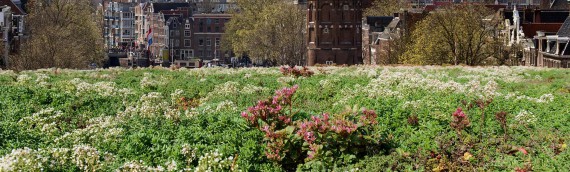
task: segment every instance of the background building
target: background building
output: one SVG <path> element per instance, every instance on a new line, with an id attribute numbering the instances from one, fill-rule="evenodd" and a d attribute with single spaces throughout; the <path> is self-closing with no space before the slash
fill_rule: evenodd
<path id="1" fill-rule="evenodd" d="M 135 45 L 135 20 L 134 11 L 138 3 L 108 2 L 107 4 L 104 4 L 105 11 L 104 14 L 104 32 L 105 44 L 106 48 L 111 49 L 132 49 Z"/>
<path id="2" fill-rule="evenodd" d="M 369 6 L 369 1 L 365 0 L 308 0 L 307 5 L 307 22 L 308 60 L 307 64 L 310 66 L 317 64 L 362 64 L 362 33 L 361 33 L 363 9 Z"/>
<path id="3" fill-rule="evenodd" d="M 193 30 L 192 49 L 194 50 L 195 56 L 203 60 L 209 60 L 218 59 L 224 61 L 230 60 L 231 52 L 225 52 L 221 50 L 221 39 L 225 31 L 225 25 L 231 18 L 231 14 L 195 14 L 192 16 L 193 24 Z"/>

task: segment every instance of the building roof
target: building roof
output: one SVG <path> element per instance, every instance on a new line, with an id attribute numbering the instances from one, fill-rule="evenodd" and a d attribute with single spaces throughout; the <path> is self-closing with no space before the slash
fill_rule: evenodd
<path id="1" fill-rule="evenodd" d="M 395 18 L 386 26 L 389 28 L 393 29 L 397 27 L 400 21 L 400 20 L 399 18 Z"/>
<path id="2" fill-rule="evenodd" d="M 188 8 L 190 7 L 190 3 L 152 3 L 152 5 L 154 9 L 154 13 L 160 13 L 158 12 L 169 10 L 167 11 L 174 10 L 175 10 L 179 8 L 184 8 L 184 7 Z"/>
<path id="3" fill-rule="evenodd" d="M 557 34 L 560 37 L 570 37 L 570 16 L 567 17 L 567 18 L 560 28 Z"/>
<path id="4" fill-rule="evenodd" d="M 0 0 L 0 6 L 2 6 L 6 5 L 10 7 L 13 14 L 16 15 L 25 15 L 26 13 L 20 8 L 10 0 Z"/>
<path id="5" fill-rule="evenodd" d="M 551 0 L 550 9 L 566 9 L 564 10 L 568 9 L 569 5 L 568 7 L 568 1 L 566 0 Z"/>
<path id="6" fill-rule="evenodd" d="M 379 26 L 384 27 L 388 25 L 392 20 L 395 17 L 389 16 L 367 16 L 366 18 L 367 24 L 368 24 L 372 26 Z"/>

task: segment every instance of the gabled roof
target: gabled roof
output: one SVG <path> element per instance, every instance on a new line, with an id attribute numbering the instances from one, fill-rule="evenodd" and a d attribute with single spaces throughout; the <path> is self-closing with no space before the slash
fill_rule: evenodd
<path id="1" fill-rule="evenodd" d="M 160 11 L 164 11 L 168 10 L 168 11 L 172 10 L 176 10 L 176 9 L 185 7 L 188 8 L 190 7 L 190 3 L 152 3 L 152 5 L 154 9 L 154 13 L 159 13 Z"/>
<path id="2" fill-rule="evenodd" d="M 567 17 L 567 18 L 560 28 L 557 34 L 560 37 L 570 37 L 570 16 Z"/>
<path id="3" fill-rule="evenodd" d="M 16 15 L 25 15 L 26 13 L 20 8 L 16 5 L 10 0 L 0 0 L 0 6 L 2 6 L 6 5 L 10 7 L 13 14 Z"/>
<path id="4" fill-rule="evenodd" d="M 568 7 L 568 1 L 566 0 L 551 0 L 550 9 L 564 9 L 564 10 L 568 9 L 569 5 Z"/>
<path id="5" fill-rule="evenodd" d="M 393 29 L 397 27 L 398 27 L 399 21 L 400 23 L 400 19 L 398 18 L 394 18 L 388 25 L 387 27 L 391 29 Z"/>

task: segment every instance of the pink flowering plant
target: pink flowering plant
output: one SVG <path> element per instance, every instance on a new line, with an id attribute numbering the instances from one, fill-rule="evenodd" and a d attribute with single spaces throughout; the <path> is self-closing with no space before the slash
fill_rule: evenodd
<path id="1" fill-rule="evenodd" d="M 453 118 L 450 124 L 451 127 L 456 130 L 457 134 L 461 137 L 461 133 L 466 127 L 470 126 L 470 122 L 467 116 L 463 111 L 462 108 L 458 107 L 456 111 L 452 114 L 452 118 Z"/>
<path id="2" fill-rule="evenodd" d="M 299 164 L 305 161 L 312 161 L 316 160 L 327 163 L 333 163 L 338 160 L 334 158 L 350 155 L 356 156 L 365 154 L 367 149 L 379 142 L 371 136 L 372 130 L 372 126 L 377 123 L 377 115 L 375 111 L 369 110 L 352 111 L 334 115 L 330 115 L 327 113 L 320 115 L 314 115 L 307 119 L 302 119 L 301 115 L 293 111 L 293 95 L 299 87 L 296 85 L 290 88 L 285 88 L 276 91 L 275 96 L 266 100 L 258 101 L 256 105 L 248 109 L 240 115 L 247 120 L 249 125 L 256 128 L 265 133 L 266 151 L 266 157 L 271 160 L 286 165 L 292 165 Z"/>

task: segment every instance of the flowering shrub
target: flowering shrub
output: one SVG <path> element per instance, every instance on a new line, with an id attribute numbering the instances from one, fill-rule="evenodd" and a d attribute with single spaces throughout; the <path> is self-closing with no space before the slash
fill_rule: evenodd
<path id="1" fill-rule="evenodd" d="M 329 114 L 325 114 L 318 116 L 311 116 L 310 120 L 292 120 L 296 115 L 293 111 L 293 95 L 299 87 L 296 85 L 290 88 L 285 88 L 276 91 L 274 96 L 270 99 L 258 101 L 256 105 L 247 109 L 247 111 L 242 112 L 242 116 L 251 126 L 256 128 L 265 133 L 266 147 L 266 157 L 271 160 L 291 165 L 301 163 L 304 156 L 308 162 L 317 159 L 326 161 L 330 158 L 338 157 L 343 154 L 356 154 L 364 153 L 366 147 L 379 143 L 370 138 L 371 125 L 377 124 L 377 113 L 371 110 L 363 110 L 359 112 L 349 112 L 342 114 L 335 115 L 331 118 Z M 333 161 L 325 163 L 334 163 L 334 159 Z"/>

